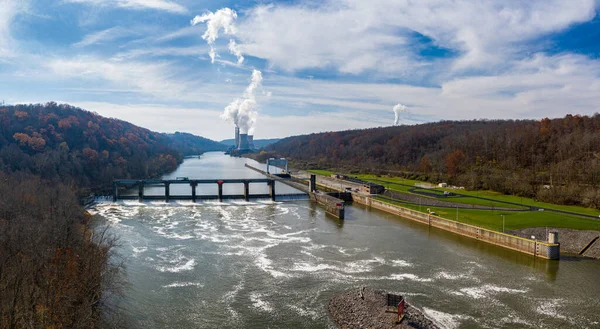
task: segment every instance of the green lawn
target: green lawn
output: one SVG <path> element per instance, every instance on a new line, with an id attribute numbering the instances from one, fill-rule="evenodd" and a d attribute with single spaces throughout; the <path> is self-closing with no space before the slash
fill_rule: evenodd
<path id="1" fill-rule="evenodd" d="M 458 209 L 458 221 L 464 223 L 481 227 L 497 231 L 502 231 L 502 215 L 504 215 L 505 225 L 505 231 L 534 227 L 550 227 L 567 228 L 585 230 L 596 230 L 600 231 L 600 221 L 573 216 L 543 211 L 498 211 L 474 210 Z M 457 213 L 456 209 L 430 207 L 406 204 L 401 202 L 390 201 L 389 199 L 378 198 L 379 200 L 408 208 L 426 213 L 428 208 L 433 211 L 440 217 L 453 220 L 457 220 Z"/>
<path id="2" fill-rule="evenodd" d="M 523 208 L 520 206 L 507 204 L 501 202 L 497 202 L 462 196 L 448 196 L 444 198 L 439 198 L 431 197 L 416 193 L 409 192 L 416 187 L 412 186 L 402 185 L 404 183 L 386 182 L 389 178 L 383 178 L 386 180 L 382 180 L 379 178 L 369 179 L 369 180 L 383 185 L 388 189 L 397 192 L 420 196 L 421 197 L 434 199 L 442 201 L 453 202 L 463 204 L 479 205 L 483 206 L 494 207 L 509 208 L 518 209 Z M 440 189 L 417 189 L 429 193 L 434 193 L 443 196 L 444 190 Z M 450 191 L 448 191 L 455 194 L 455 191 Z"/>
<path id="3" fill-rule="evenodd" d="M 401 178 L 399 177 L 394 177 L 378 176 L 370 174 L 359 174 L 355 175 L 349 175 L 352 177 L 356 177 L 363 180 L 367 181 L 378 180 L 393 183 L 400 184 L 409 185 L 414 188 L 416 183 L 425 183 L 420 181 Z"/>
<path id="4" fill-rule="evenodd" d="M 595 216 L 600 216 L 600 210 L 597 209 L 587 208 L 576 206 L 571 206 L 559 205 L 542 202 L 534 201 L 533 199 L 510 195 L 505 195 L 501 193 L 492 191 L 473 191 L 461 190 L 457 192 L 464 195 L 468 195 L 481 197 L 488 198 L 500 201 L 510 202 L 547 209 L 551 209 L 562 210 L 577 213 Z M 449 191 L 453 191 L 448 189 L 447 189 Z"/>
<path id="5" fill-rule="evenodd" d="M 526 206 L 532 206 L 547 209 L 551 209 L 567 211 L 582 214 L 596 216 L 600 216 L 600 210 L 576 206 L 571 206 L 559 205 L 535 201 L 533 199 L 510 195 L 505 195 L 501 193 L 493 191 L 481 191 L 455 190 L 444 188 L 436 188 L 438 189 L 427 190 L 434 193 L 433 191 L 446 191 L 463 195 L 487 198 L 495 200 L 499 202 L 496 206 L 500 207 L 511 208 L 509 204 L 501 204 L 501 202 L 507 202 L 514 203 Z M 414 188 L 414 184 L 423 182 L 395 177 L 378 177 L 374 175 L 356 175 L 361 179 L 366 180 L 377 181 L 381 184 L 392 190 L 403 192 L 409 192 L 409 189 Z M 490 205 L 490 201 L 473 198 L 456 198 L 448 201 L 460 203 L 480 205 Z M 410 187 L 396 184 L 410 185 Z"/>
<path id="6" fill-rule="evenodd" d="M 503 203 L 508 202 L 526 206 L 532 206 L 545 209 L 550 209 L 567 211 L 582 214 L 596 216 L 600 216 L 600 210 L 576 206 L 571 206 L 559 205 L 535 201 L 533 199 L 510 195 L 505 195 L 501 193 L 492 191 L 481 191 L 455 190 L 444 188 L 437 188 L 435 189 L 426 189 L 427 192 L 443 194 L 443 191 L 446 191 L 466 196 L 481 197 L 497 201 L 497 203 L 493 201 L 467 197 L 448 197 L 439 200 L 459 203 L 507 208 L 520 208 L 519 206 Z M 421 181 L 406 179 L 399 177 L 392 177 L 380 176 L 369 174 L 358 174 L 349 176 L 384 185 L 386 188 L 394 191 L 427 197 L 423 195 L 411 193 L 409 190 L 415 188 L 415 184 L 422 183 L 426 183 Z M 592 229 L 597 230 L 597 225 L 600 221 L 596 221 L 591 219 L 585 219 L 573 216 L 559 214 L 548 212 L 538 212 L 545 215 L 549 222 L 558 223 L 563 218 L 571 218 L 590 222 Z M 312 173 L 329 176 L 335 172 L 324 170 L 308 170 Z M 520 225 L 529 221 L 519 219 L 523 218 L 513 212 L 509 213 L 519 220 Z M 534 215 L 529 212 L 521 212 L 534 217 L 543 215 Z M 483 212 L 480 210 L 463 210 L 468 212 L 472 211 L 477 212 Z M 572 227 L 570 226 L 559 226 L 557 223 L 557 227 Z M 529 226 L 521 226 L 521 228 Z"/>
<path id="7" fill-rule="evenodd" d="M 330 176 L 335 173 L 335 172 L 324 170 L 307 170 L 307 172 L 308 172 L 320 175 L 326 176 Z"/>

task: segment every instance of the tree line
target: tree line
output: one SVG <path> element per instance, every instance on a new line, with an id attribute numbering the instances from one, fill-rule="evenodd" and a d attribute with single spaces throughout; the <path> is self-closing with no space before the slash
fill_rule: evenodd
<path id="1" fill-rule="evenodd" d="M 390 174 L 427 181 L 444 182 L 473 189 L 487 189 L 509 194 L 525 196 L 548 202 L 600 208 L 600 114 L 590 116 L 568 115 L 563 118 L 535 120 L 493 120 L 447 121 L 408 126 L 387 127 L 314 134 L 286 138 L 268 148 L 269 156 L 287 156 L 299 167 L 385 174 Z"/>
<path id="2" fill-rule="evenodd" d="M 90 229 L 90 217 L 84 214 L 72 189 L 62 184 L 50 184 L 30 174 L 19 173 L 10 175 L 0 172 L 0 328 L 93 328 L 107 325 L 115 312 L 107 302 L 109 297 L 120 292 L 120 266 L 111 262 L 111 255 L 115 241 L 102 230 L 94 232 Z"/>

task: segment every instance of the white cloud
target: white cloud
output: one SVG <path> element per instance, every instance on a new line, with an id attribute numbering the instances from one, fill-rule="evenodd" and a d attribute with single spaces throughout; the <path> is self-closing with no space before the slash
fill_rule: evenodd
<path id="1" fill-rule="evenodd" d="M 15 49 L 17 45 L 11 34 L 11 26 L 16 15 L 27 10 L 29 2 L 28 0 L 0 0 L 0 60 L 3 58 L 13 58 L 17 56 Z"/>
<path id="2" fill-rule="evenodd" d="M 189 57 L 187 56 L 198 57 L 202 53 L 206 52 L 207 46 L 195 46 L 193 47 L 150 47 L 140 48 L 134 49 L 116 54 L 114 57 L 117 60 L 125 60 L 134 59 L 140 57 L 151 57 L 172 56 Z"/>
<path id="3" fill-rule="evenodd" d="M 145 104 L 127 105 L 104 102 L 76 102 L 68 103 L 95 112 L 103 116 L 117 118 L 155 131 L 164 132 L 182 131 L 217 140 L 233 138 L 234 128 L 231 124 L 219 119 L 220 111 L 202 108 L 189 108 L 156 104 Z M 261 116 L 259 123 L 260 130 L 256 132 L 256 138 L 273 138 L 315 132 L 349 129 L 347 127 L 360 128 L 372 127 L 374 123 L 362 121 L 359 113 L 350 113 L 346 115 L 333 113 L 328 116 L 315 111 L 314 115 L 323 115 L 319 120 L 315 120 L 313 116 L 300 116 L 296 115 L 284 116 L 275 116 L 265 115 Z"/>
<path id="4" fill-rule="evenodd" d="M 144 94 L 164 97 L 175 98 L 186 92 L 187 82 L 175 78 L 178 72 L 167 62 L 150 63 L 135 61 L 118 61 L 104 60 L 92 57 L 79 57 L 72 59 L 59 59 L 49 60 L 45 65 L 58 77 L 96 81 L 100 79 L 110 82 L 117 87 L 129 92 L 136 92 Z"/>
<path id="5" fill-rule="evenodd" d="M 72 45 L 79 48 L 88 46 L 96 44 L 100 44 L 108 42 L 117 40 L 124 37 L 134 34 L 131 30 L 128 30 L 121 27 L 114 27 L 88 34 L 80 41 Z"/>
<path id="6" fill-rule="evenodd" d="M 152 9 L 157 10 L 161 10 L 173 13 L 184 14 L 188 12 L 186 8 L 180 5 L 175 2 L 167 0 L 63 0 L 63 2 L 70 3 L 80 3 L 96 5 L 101 6 L 112 6 L 137 10 Z"/>
<path id="7" fill-rule="evenodd" d="M 404 74 L 421 61 L 416 54 L 419 47 L 411 43 L 412 33 L 416 32 L 432 39 L 436 45 L 459 52 L 460 56 L 452 65 L 453 70 L 476 69 L 495 70 L 507 60 L 518 59 L 525 47 L 525 42 L 550 33 L 562 30 L 574 24 L 591 20 L 596 14 L 596 0 L 533 0 L 453 1 L 441 0 L 419 1 L 375 0 L 330 0 L 319 6 L 293 5 L 275 5 L 259 6 L 247 11 L 240 24 L 239 35 L 242 42 L 241 49 L 244 53 L 266 59 L 274 66 L 291 71 L 309 68 L 325 68 L 333 66 L 345 73 L 359 73 L 370 70 L 389 73 Z"/>
<path id="8" fill-rule="evenodd" d="M 69 103 L 71 104 L 92 111 L 94 111 L 103 116 L 121 119 L 152 130 L 160 132 L 187 132 L 218 140 L 227 138 L 233 134 L 233 126 L 219 118 L 221 111 L 202 108 L 189 108 L 177 106 L 169 106 L 157 104 L 132 104 L 128 105 L 105 102 L 70 102 Z M 222 133 L 226 131 L 231 133 Z"/>

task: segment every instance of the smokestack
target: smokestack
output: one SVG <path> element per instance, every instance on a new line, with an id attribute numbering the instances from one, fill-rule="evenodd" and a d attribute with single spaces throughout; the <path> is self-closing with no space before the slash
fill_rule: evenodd
<path id="1" fill-rule="evenodd" d="M 239 143 L 240 139 L 239 134 L 240 136 L 239 131 L 239 127 L 236 126 L 235 129 L 235 148 L 238 149 L 239 147 Z"/>
<path id="2" fill-rule="evenodd" d="M 241 150 L 245 150 L 249 149 L 248 142 L 248 135 L 246 134 L 240 134 L 239 136 L 240 140 L 239 141 L 239 145 L 238 149 Z"/>
<path id="3" fill-rule="evenodd" d="M 249 148 L 251 149 L 255 149 L 253 139 L 253 135 L 249 135 L 247 136 L 248 144 Z"/>

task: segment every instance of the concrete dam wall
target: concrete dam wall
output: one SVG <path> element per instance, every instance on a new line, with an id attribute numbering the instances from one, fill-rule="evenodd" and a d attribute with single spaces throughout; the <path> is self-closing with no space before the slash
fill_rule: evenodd
<path id="1" fill-rule="evenodd" d="M 542 258 L 555 260 L 560 258 L 560 244 L 556 243 L 549 243 L 541 241 L 519 237 L 474 226 L 428 214 L 423 213 L 399 206 L 390 204 L 374 199 L 370 197 L 353 193 L 353 202 L 357 202 L 373 208 L 387 212 L 431 226 L 492 244 Z"/>

